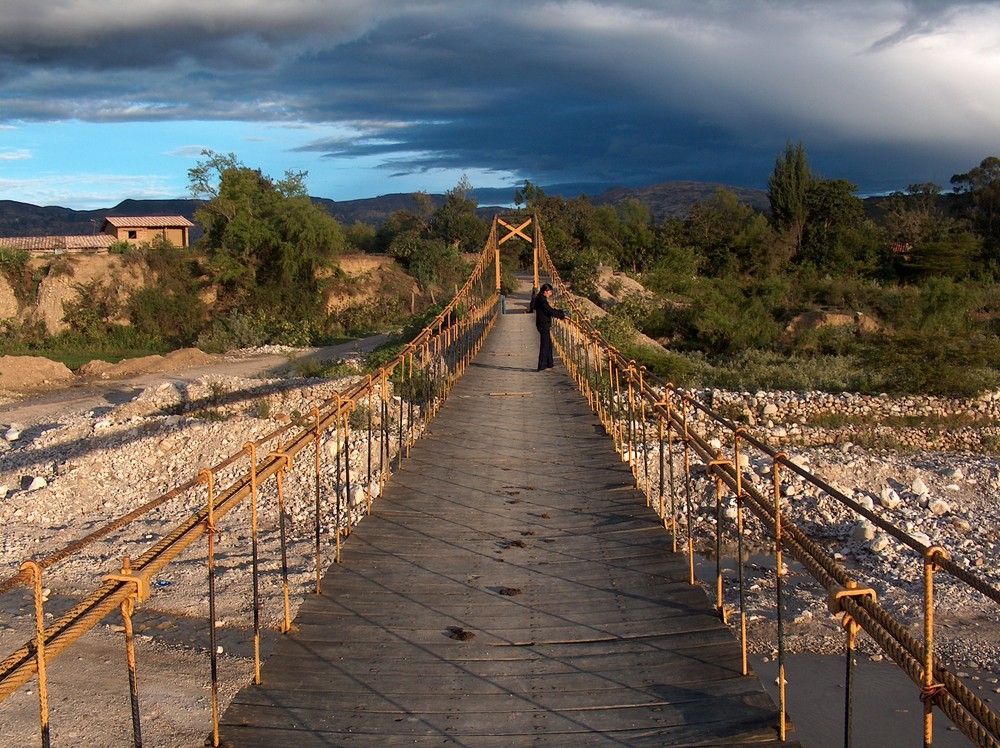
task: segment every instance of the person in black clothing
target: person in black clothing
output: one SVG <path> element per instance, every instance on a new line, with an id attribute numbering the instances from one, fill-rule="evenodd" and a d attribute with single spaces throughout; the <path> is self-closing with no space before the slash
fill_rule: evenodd
<path id="1" fill-rule="evenodd" d="M 554 290 L 550 284 L 544 283 L 531 301 L 531 305 L 536 317 L 536 324 L 540 337 L 540 345 L 537 371 L 543 371 L 554 367 L 553 356 L 553 347 L 551 337 L 552 318 L 565 319 L 567 315 L 564 311 L 552 307 L 548 300 Z"/>

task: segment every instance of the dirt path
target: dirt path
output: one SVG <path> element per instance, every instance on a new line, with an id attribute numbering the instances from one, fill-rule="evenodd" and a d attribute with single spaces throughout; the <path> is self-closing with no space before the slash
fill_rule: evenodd
<path id="1" fill-rule="evenodd" d="M 92 379 L 47 389 L 36 388 L 24 393 L 22 399 L 16 402 L 0 405 L 0 423 L 28 426 L 58 417 L 122 405 L 131 401 L 148 388 L 164 383 L 183 384 L 211 375 L 245 378 L 275 378 L 283 376 L 298 362 L 334 360 L 355 354 L 370 352 L 388 340 L 388 335 L 376 335 L 333 346 L 282 352 L 243 353 L 221 356 L 213 364 L 143 373 L 111 380 L 96 380 Z"/>

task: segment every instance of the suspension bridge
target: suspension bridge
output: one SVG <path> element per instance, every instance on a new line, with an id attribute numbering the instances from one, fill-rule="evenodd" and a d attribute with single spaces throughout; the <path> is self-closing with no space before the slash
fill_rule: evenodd
<path id="1" fill-rule="evenodd" d="M 772 701 L 748 664 L 743 566 L 738 562 L 739 596 L 725 599 L 721 535 L 735 536 L 737 558 L 743 558 L 744 519 L 751 517 L 771 537 L 776 570 L 791 556 L 823 587 L 846 632 L 844 745 L 851 745 L 851 661 L 857 636 L 866 634 L 907 674 L 923 704 L 925 744 L 932 745 L 936 717 L 943 717 L 979 746 L 1000 746 L 1000 723 L 989 708 L 934 651 L 934 577 L 944 573 L 997 604 L 1000 591 L 952 561 L 947 549 L 921 544 L 678 388 L 656 379 L 608 345 L 580 313 L 554 331 L 561 362 L 555 371 L 536 372 L 537 332 L 521 298 L 508 298 L 501 314 L 500 251 L 513 238 L 533 249 L 535 287 L 541 273 L 563 288 L 535 218 L 495 219 L 489 241 L 469 280 L 446 310 L 393 360 L 313 409 L 122 518 L 48 557 L 26 561 L 18 574 L 0 583 L 0 595 L 23 585 L 34 591 L 35 636 L 0 664 L 0 701 L 37 678 L 41 743 L 50 744 L 46 667 L 99 622 L 117 612 L 124 622 L 125 664 L 130 673 L 132 742 L 142 746 L 141 655 L 130 623 L 136 607 L 156 592 L 151 582 L 186 550 L 200 546 L 206 556 L 211 714 L 207 743 L 214 746 L 453 745 L 654 745 L 739 746 L 797 742 L 784 702 L 782 574 L 775 579 L 779 697 Z M 787 516 L 781 498 L 782 481 L 794 473 L 909 546 L 926 572 L 922 636 L 881 608 L 874 590 L 857 579 Z M 254 644 L 254 675 L 225 709 L 219 700 L 215 597 L 215 536 L 237 507 L 251 506 L 253 595 L 247 615 Z M 203 507 L 125 560 L 120 573 L 101 577 L 92 594 L 52 622 L 45 621 L 43 583 L 46 570 L 178 495 L 199 497 Z M 315 585 L 292 618 L 287 581 L 269 600 L 258 584 L 258 506 L 266 493 L 277 498 L 282 567 L 287 567 L 283 505 L 298 470 L 314 503 L 315 546 L 304 562 L 314 566 Z M 713 596 L 697 583 L 694 566 L 692 490 L 694 464 L 716 493 L 717 568 Z M 283 600 L 282 635 L 265 662 L 259 651 L 261 606 Z M 745 457 L 750 451 L 771 460 L 768 486 L 750 478 Z M 723 497 L 733 497 L 738 509 L 731 523 L 722 514 Z"/>
<path id="2" fill-rule="evenodd" d="M 484 346 L 369 517 L 352 534 L 338 563 L 324 576 L 321 595 L 309 599 L 263 669 L 262 685 L 243 689 L 224 716 L 221 730 L 223 746 L 397 745 L 430 738 L 441 745 L 731 745 L 778 741 L 777 710 L 756 679 L 741 677 L 741 649 L 700 588 L 689 585 L 686 562 L 671 550 L 670 539 L 565 370 L 536 373 L 537 338 L 532 315 L 508 314 L 500 318 Z"/>

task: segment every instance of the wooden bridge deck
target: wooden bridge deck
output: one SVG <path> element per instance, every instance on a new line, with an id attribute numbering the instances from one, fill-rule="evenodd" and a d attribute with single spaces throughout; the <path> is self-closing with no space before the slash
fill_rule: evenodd
<path id="1" fill-rule="evenodd" d="M 639 745 L 738 746 L 777 742 L 777 710 L 756 677 L 741 677 L 739 644 L 716 616 L 702 588 L 689 586 L 685 558 L 672 553 L 670 538 L 633 484 L 611 442 L 561 366 L 545 374 L 534 371 L 538 339 L 529 314 L 503 315 L 469 371 L 376 505 L 373 515 L 358 526 L 345 545 L 341 563 L 327 570 L 321 596 L 311 596 L 298 611 L 295 632 L 282 638 L 263 670 L 263 685 L 244 687 L 226 711 L 221 728 L 225 746 L 386 746 Z"/>

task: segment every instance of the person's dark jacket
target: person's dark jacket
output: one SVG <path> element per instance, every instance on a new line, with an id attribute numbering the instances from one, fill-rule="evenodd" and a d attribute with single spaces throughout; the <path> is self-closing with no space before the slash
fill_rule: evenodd
<path id="1" fill-rule="evenodd" d="M 553 318 L 565 319 L 566 315 L 564 311 L 552 307 L 543 293 L 539 293 L 535 297 L 532 303 L 535 312 L 536 320 L 536 328 L 541 329 L 544 327 L 551 327 Z"/>

